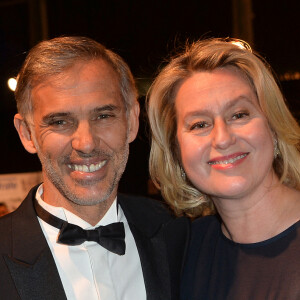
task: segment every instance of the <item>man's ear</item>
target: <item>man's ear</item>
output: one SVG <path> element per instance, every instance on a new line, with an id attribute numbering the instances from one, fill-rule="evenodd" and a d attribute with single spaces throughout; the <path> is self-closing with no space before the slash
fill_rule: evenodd
<path id="1" fill-rule="evenodd" d="M 21 141 L 24 147 L 28 152 L 33 154 L 37 152 L 36 148 L 32 139 L 32 138 L 31 130 L 25 120 L 20 114 L 16 114 L 14 118 L 14 125 L 19 135 Z"/>
<path id="2" fill-rule="evenodd" d="M 130 111 L 128 123 L 129 123 L 129 143 L 130 143 L 135 140 L 136 137 L 138 132 L 139 126 L 139 121 L 140 107 L 138 102 L 136 101 L 133 106 L 132 106 Z"/>

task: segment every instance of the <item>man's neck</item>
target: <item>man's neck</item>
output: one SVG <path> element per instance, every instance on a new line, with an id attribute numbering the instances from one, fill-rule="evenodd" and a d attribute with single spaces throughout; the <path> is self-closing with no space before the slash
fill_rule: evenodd
<path id="1" fill-rule="evenodd" d="M 61 207 L 69 211 L 85 221 L 93 226 L 97 224 L 103 217 L 107 212 L 113 203 L 117 195 L 111 195 L 108 199 L 101 202 L 95 205 L 80 205 L 73 202 L 66 198 L 57 191 L 52 191 L 52 188 L 44 184 L 43 187 L 43 193 L 41 196 L 44 201 L 52 206 Z"/>

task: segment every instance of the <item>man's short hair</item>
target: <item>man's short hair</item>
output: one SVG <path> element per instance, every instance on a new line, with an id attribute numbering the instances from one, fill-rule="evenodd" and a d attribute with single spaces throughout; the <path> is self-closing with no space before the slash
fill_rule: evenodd
<path id="1" fill-rule="evenodd" d="M 134 80 L 130 70 L 128 66 L 121 57 L 94 40 L 86 37 L 76 36 L 72 37 L 60 37 L 40 42 L 30 50 L 25 60 L 17 77 L 17 87 L 15 93 L 18 111 L 24 118 L 33 112 L 33 106 L 31 94 L 33 88 L 37 85 L 53 76 L 58 76 L 63 72 L 69 69 L 78 62 L 81 62 L 101 59 L 105 61 L 112 67 L 119 79 L 121 95 L 125 103 L 126 110 L 129 111 L 131 107 L 137 98 L 137 92 Z"/>

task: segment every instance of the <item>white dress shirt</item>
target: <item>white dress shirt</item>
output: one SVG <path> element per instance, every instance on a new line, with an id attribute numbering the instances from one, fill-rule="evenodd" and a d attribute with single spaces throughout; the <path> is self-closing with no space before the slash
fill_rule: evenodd
<path id="1" fill-rule="evenodd" d="M 124 222 L 126 249 L 125 255 L 120 256 L 107 250 L 95 242 L 87 241 L 80 245 L 76 246 L 70 246 L 56 243 L 60 230 L 38 218 L 40 224 L 52 253 L 67 297 L 70 300 L 76 299 L 81 300 L 141 300 L 146 299 L 146 294 L 140 259 L 133 235 L 132 234 L 125 216 L 120 206 L 117 208 L 116 198 L 112 205 L 102 219 L 94 227 L 88 223 L 64 208 L 51 206 L 42 200 L 43 187 L 41 186 L 37 189 L 36 198 L 39 204 L 50 213 L 65 221 L 79 226 L 85 229 L 93 229 L 101 225 L 105 225 L 116 222 Z"/>

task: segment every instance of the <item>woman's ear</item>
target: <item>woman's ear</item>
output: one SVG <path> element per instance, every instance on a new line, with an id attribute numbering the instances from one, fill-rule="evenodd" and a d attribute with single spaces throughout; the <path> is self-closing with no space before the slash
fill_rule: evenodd
<path id="1" fill-rule="evenodd" d="M 19 114 L 19 113 L 15 115 L 14 120 L 14 125 L 19 135 L 21 141 L 24 147 L 28 152 L 33 154 L 38 152 L 37 151 L 37 150 L 32 139 L 32 135 L 31 130 L 25 119 Z"/>

